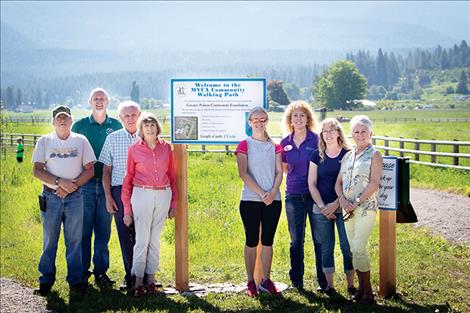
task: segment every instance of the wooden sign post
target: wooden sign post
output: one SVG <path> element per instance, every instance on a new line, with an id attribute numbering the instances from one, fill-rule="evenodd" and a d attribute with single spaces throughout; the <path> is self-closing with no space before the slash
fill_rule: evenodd
<path id="1" fill-rule="evenodd" d="M 254 279 L 257 286 L 260 284 L 264 274 L 262 262 L 262 252 L 261 233 L 261 224 L 260 227 L 259 236 L 260 240 L 257 247 L 256 260 L 254 272 Z"/>
<path id="2" fill-rule="evenodd" d="M 187 167 L 187 148 L 185 144 L 174 144 L 173 156 L 175 165 L 178 201 L 177 202 L 177 211 L 175 219 L 175 286 L 178 291 L 184 291 L 189 289 L 189 276 L 188 243 L 188 190 Z"/>
<path id="3" fill-rule="evenodd" d="M 382 297 L 387 298 L 393 296 L 396 292 L 396 211 L 390 210 L 380 210 L 380 219 L 379 230 L 380 234 L 379 239 L 379 292 Z"/>

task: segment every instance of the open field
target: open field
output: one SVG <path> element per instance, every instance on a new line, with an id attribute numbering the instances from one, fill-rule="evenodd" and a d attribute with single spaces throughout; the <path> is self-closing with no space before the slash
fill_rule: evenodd
<path id="1" fill-rule="evenodd" d="M 49 301 L 49 309 L 61 312 L 94 312 L 98 311 L 119 312 L 155 311 L 174 312 L 256 312 L 340 312 L 436 312 L 461 312 L 470 310 L 470 300 L 467 292 L 470 287 L 470 247 L 456 246 L 448 243 L 443 239 L 431 236 L 424 230 L 401 224 L 397 226 L 397 272 L 398 290 L 402 296 L 396 299 L 384 301 L 382 306 L 359 306 L 346 301 L 345 279 L 341 273 L 339 246 L 336 250 L 336 281 L 341 297 L 333 300 L 314 292 L 315 287 L 313 248 L 312 240 L 307 234 L 305 246 L 306 271 L 305 278 L 307 293 L 299 293 L 290 289 L 281 297 L 262 296 L 259 300 L 247 298 L 244 294 L 213 294 L 201 299 L 195 297 L 171 296 L 159 296 L 152 299 L 130 299 L 116 290 L 107 290 L 100 292 L 94 287 L 86 299 L 78 303 L 69 300 L 68 288 L 65 282 L 65 260 L 63 243 L 59 244 L 57 281 Z M 222 154 L 202 154 L 191 153 L 189 157 L 189 227 L 190 281 L 202 283 L 231 282 L 237 284 L 244 282 L 243 249 L 244 240 L 243 229 L 238 210 L 241 182 L 237 174 L 235 157 Z M 37 287 L 37 263 L 40 255 L 42 232 L 37 197 L 41 187 L 39 181 L 32 178 L 32 166 L 28 161 L 18 166 L 9 152 L 6 160 L 2 158 L 0 227 L 1 233 L 1 276 L 14 278 Z M 289 257 L 289 238 L 286 219 L 283 211 L 274 244 L 275 249 L 272 275 L 274 280 L 288 283 Z M 174 271 L 174 221 L 167 223 L 162 235 L 161 270 L 157 276 L 165 285 L 173 283 Z M 120 282 L 123 275 L 117 235 L 113 230 L 110 246 L 111 260 L 110 276 Z M 378 281 L 378 227 L 376 226 L 370 244 L 373 286 L 377 291 Z"/>
<path id="2" fill-rule="evenodd" d="M 426 139 L 470 141 L 470 122 L 417 122 L 383 123 L 383 118 L 401 118 L 406 117 L 429 118 L 470 118 L 470 110 L 416 110 L 406 111 L 378 111 L 352 112 L 341 111 L 329 112 L 328 117 L 340 116 L 351 117 L 356 114 L 366 114 L 377 121 L 373 126 L 374 135 L 383 136 Z M 435 168 L 415 164 L 411 164 L 411 185 L 417 187 L 432 188 L 455 192 L 466 195 L 470 195 L 470 171 Z M 52 131 L 51 124 L 9 123 L 3 126 L 3 131 L 13 133 L 42 134 Z M 282 113 L 270 113 L 270 121 L 268 125 L 270 136 L 282 136 L 281 123 Z M 159 116 L 162 123 L 164 136 L 170 134 L 170 123 L 162 117 L 169 115 L 168 110 L 158 110 L 154 112 Z M 452 152 L 452 146 L 438 146 L 437 152 Z M 451 164 L 453 158 L 445 157 L 438 157 L 437 162 Z M 463 166 L 470 166 L 470 159 L 460 159 L 459 164 Z M 470 154 L 470 146 L 460 148 L 460 153 Z M 342 123 L 346 134 L 350 133 L 349 123 Z M 420 161 L 430 162 L 430 156 L 421 155 Z M 413 143 L 406 143 L 404 149 L 414 149 Z M 422 145 L 420 149 L 429 151 L 429 145 Z M 27 159 L 33 149 L 26 147 Z M 390 143 L 390 147 L 399 147 L 399 143 Z M 209 149 L 224 149 L 224 147 L 209 147 Z M 396 152 L 391 152 L 390 155 L 400 155 Z M 377 145 L 383 145 L 383 141 L 378 141 Z M 109 114 L 115 116 L 116 111 Z M 414 157 L 406 153 L 405 156 Z M 42 110 L 40 114 L 46 114 Z M 200 149 L 200 145 L 194 148 Z"/>

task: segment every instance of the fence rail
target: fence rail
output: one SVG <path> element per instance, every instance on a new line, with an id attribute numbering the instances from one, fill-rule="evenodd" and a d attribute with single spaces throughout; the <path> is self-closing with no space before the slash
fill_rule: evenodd
<path id="1" fill-rule="evenodd" d="M 398 152 L 399 156 L 404 157 L 405 153 L 412 156 L 411 163 L 419 164 L 437 167 L 452 168 L 466 170 L 470 170 L 470 166 L 461 166 L 460 159 L 470 159 L 470 153 L 461 153 L 461 147 L 470 147 L 470 142 L 454 140 L 453 141 L 433 140 L 408 139 L 400 137 L 396 138 L 385 136 L 372 136 L 372 142 L 376 148 L 383 151 L 386 156 L 393 152 Z M 26 146 L 34 147 L 41 136 L 40 134 L 3 133 L 0 138 L 2 147 L 7 146 L 15 146 L 17 137 L 22 137 Z M 211 146 L 212 149 L 207 147 L 207 145 L 201 145 L 199 150 L 198 145 L 190 145 L 189 152 L 210 153 L 224 153 L 228 154 L 234 152 L 235 145 L 221 145 Z M 437 161 L 438 156 L 440 158 L 452 158 L 452 164 L 441 163 Z M 440 152 L 436 149 L 443 146 L 451 147 L 452 152 Z M 420 160 L 420 156 L 430 156 L 430 162 Z M 414 149 L 409 149 L 405 148 L 405 144 L 413 144 Z M 274 139 L 279 140 L 282 136 L 272 136 Z M 392 147 L 391 143 L 398 143 L 398 147 Z M 165 135 L 161 137 L 169 140 L 170 136 Z M 422 146 L 429 146 L 429 150 L 424 150 Z M 384 142 L 380 146 L 379 142 Z"/>
<path id="2" fill-rule="evenodd" d="M 439 117 L 435 118 L 427 117 L 402 117 L 404 118 L 397 117 L 395 118 L 386 117 L 382 118 L 370 118 L 374 122 L 392 123 L 407 122 L 430 122 L 434 123 L 457 122 L 470 122 L 470 118 L 455 118 Z M 36 124 L 45 123 L 51 123 L 51 117 L 37 116 L 31 115 L 33 116 L 11 117 L 3 117 L 1 120 L 2 123 L 17 123 L 15 124 L 26 123 Z M 349 121 L 351 118 L 339 117 L 335 117 L 342 121 Z M 168 120 L 171 118 L 169 116 L 164 119 Z"/>
<path id="3" fill-rule="evenodd" d="M 385 123 L 390 122 L 390 123 L 407 122 L 439 122 L 437 123 L 444 122 L 470 122 L 470 118 L 455 118 L 439 117 L 435 118 L 427 117 L 402 117 L 404 118 L 397 117 L 395 118 L 385 117 L 383 118 L 372 118 L 370 119 L 374 122 L 381 122 Z"/>

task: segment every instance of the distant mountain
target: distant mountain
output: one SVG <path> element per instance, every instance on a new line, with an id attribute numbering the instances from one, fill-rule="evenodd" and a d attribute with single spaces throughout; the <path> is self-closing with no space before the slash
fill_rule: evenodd
<path id="1" fill-rule="evenodd" d="M 1 39 L 0 41 L 2 54 L 5 53 L 13 52 L 21 50 L 29 50 L 39 48 L 32 41 L 25 36 L 22 35 L 4 22 L 0 22 L 0 27 Z"/>
<path id="2" fill-rule="evenodd" d="M 139 32 L 141 25 L 137 24 L 132 28 L 126 29 L 116 26 L 118 31 L 89 33 L 73 31 L 74 23 L 66 23 L 64 28 L 54 28 L 49 34 L 46 18 L 40 28 L 29 31 L 23 26 L 21 31 L 15 29 L 5 22 L 1 22 L 1 76 L 3 84 L 13 84 L 33 79 L 45 79 L 90 73 L 133 71 L 147 72 L 151 71 L 168 70 L 179 76 L 223 75 L 232 74 L 237 66 L 245 68 L 239 75 L 245 74 L 250 68 L 255 73 L 264 68 L 267 71 L 281 67 L 318 64 L 328 64 L 334 60 L 344 58 L 347 52 L 360 49 L 374 51 L 381 47 L 384 51 L 398 51 L 402 53 L 413 48 L 431 48 L 439 44 L 444 47 L 453 45 L 461 40 L 424 27 L 406 23 L 363 21 L 340 18 L 287 17 L 285 22 L 267 21 L 265 27 L 253 27 L 252 22 L 257 13 L 248 17 L 248 22 L 239 24 L 233 29 L 223 29 L 211 26 L 210 21 L 203 21 L 191 26 L 190 32 L 187 25 L 173 22 L 171 31 L 162 30 L 162 24 L 153 32 L 146 31 Z M 75 46 L 86 46 L 87 48 L 75 49 L 65 48 L 63 43 L 75 41 Z M 130 49 L 137 41 L 140 48 Z M 134 40 L 124 40 L 133 34 Z M 84 23 L 84 31 L 91 26 Z M 216 50 L 201 49 L 205 46 Z M 120 46 L 115 44 L 121 38 Z M 240 40 L 245 44 L 239 45 Z M 175 17 L 176 21 L 182 17 Z"/>

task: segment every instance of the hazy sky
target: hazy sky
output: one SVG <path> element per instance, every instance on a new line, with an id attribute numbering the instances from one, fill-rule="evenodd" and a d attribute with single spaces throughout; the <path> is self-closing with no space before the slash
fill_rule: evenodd
<path id="1" fill-rule="evenodd" d="M 156 2 L 68 1 L 38 1 L 26 2 L 1 0 L 1 20 L 36 43 L 48 47 L 80 48 L 104 49 L 108 48 L 121 49 L 151 47 L 155 48 L 164 47 L 206 50 L 207 49 L 231 49 L 280 47 L 275 42 L 285 42 L 291 48 L 302 48 L 309 36 L 319 36 L 327 30 L 336 34 L 354 29 L 361 33 L 361 27 L 369 28 L 387 26 L 387 32 L 393 32 L 393 25 L 404 22 L 420 31 L 425 30 L 456 42 L 470 38 L 470 2 L 461 1 L 457 2 L 421 1 L 417 2 L 381 1 L 348 2 L 270 1 L 196 1 Z M 318 32 L 303 31 L 307 28 L 315 28 Z"/>

